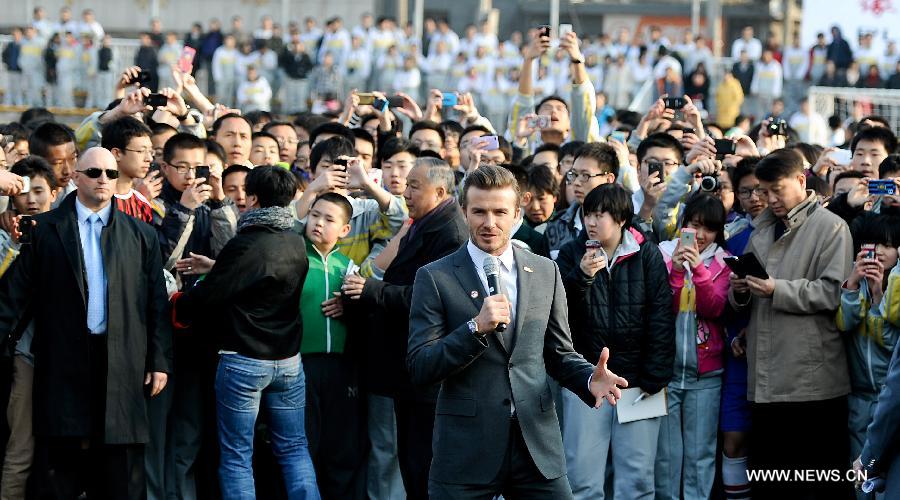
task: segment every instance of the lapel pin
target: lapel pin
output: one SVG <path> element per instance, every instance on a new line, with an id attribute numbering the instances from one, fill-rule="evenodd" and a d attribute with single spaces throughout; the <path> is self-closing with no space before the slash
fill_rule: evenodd
<path id="1" fill-rule="evenodd" d="M 473 290 L 473 291 L 470 292 L 470 295 L 472 299 L 477 299 L 479 295 L 479 293 L 478 292 Z"/>
<path id="2" fill-rule="evenodd" d="M 524 266 L 523 269 L 525 272 L 532 273 L 533 271 L 530 267 L 526 266 Z"/>

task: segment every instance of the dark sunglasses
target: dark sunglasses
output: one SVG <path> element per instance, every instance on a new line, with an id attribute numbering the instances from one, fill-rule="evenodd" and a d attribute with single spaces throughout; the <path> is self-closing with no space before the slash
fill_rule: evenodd
<path id="1" fill-rule="evenodd" d="M 92 179 L 98 179 L 105 171 L 107 179 L 114 180 L 119 177 L 119 171 L 115 169 L 88 168 L 81 170 L 75 170 L 81 173 Z"/>

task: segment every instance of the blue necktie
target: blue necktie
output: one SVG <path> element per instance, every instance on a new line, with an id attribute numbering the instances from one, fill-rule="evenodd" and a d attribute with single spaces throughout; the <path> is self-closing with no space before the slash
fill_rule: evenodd
<path id="1" fill-rule="evenodd" d="M 103 226 L 98 214 L 94 213 L 87 220 L 87 236 L 84 249 L 85 267 L 87 276 L 88 296 L 87 325 L 91 333 L 106 333 L 106 309 L 107 279 L 103 263 L 101 248 L 101 231 Z"/>

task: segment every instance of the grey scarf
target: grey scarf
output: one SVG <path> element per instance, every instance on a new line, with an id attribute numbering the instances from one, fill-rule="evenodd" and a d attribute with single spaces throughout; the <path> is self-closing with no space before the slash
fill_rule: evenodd
<path id="1" fill-rule="evenodd" d="M 270 207 L 249 210 L 242 214 L 237 224 L 238 231 L 253 226 L 263 226 L 280 230 L 286 230 L 291 228 L 294 223 L 294 219 L 289 209 L 285 207 L 274 206 Z"/>

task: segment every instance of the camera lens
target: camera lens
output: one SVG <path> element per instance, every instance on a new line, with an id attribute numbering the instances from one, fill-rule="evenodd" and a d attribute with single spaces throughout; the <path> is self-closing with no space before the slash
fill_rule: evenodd
<path id="1" fill-rule="evenodd" d="M 707 192 L 714 192 L 718 190 L 719 184 L 718 179 L 713 176 L 706 175 L 701 178 L 700 185 L 700 190 Z"/>

